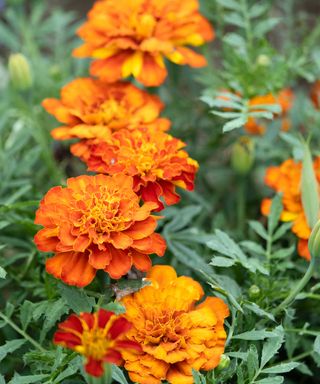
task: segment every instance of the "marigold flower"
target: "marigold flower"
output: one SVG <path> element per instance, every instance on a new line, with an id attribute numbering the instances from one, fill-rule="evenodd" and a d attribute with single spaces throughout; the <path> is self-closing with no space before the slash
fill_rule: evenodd
<path id="1" fill-rule="evenodd" d="M 311 89 L 310 96 L 313 103 L 315 107 L 319 109 L 320 107 L 320 80 L 317 80 L 313 85 Z"/>
<path id="2" fill-rule="evenodd" d="M 164 239 L 158 234 L 154 233 L 156 227 L 157 217 L 149 213 L 156 208 L 156 204 L 149 202 L 140 207 L 140 200 L 133 190 L 133 178 L 120 174 L 111 176 L 100 175 L 94 176 L 83 176 L 67 179 L 67 188 L 54 187 L 45 195 L 36 214 L 35 223 L 45 226 L 36 235 L 34 240 L 39 250 L 46 252 L 52 252 L 56 254 L 47 260 L 46 265 L 47 272 L 69 284 L 81 287 L 89 284 L 93 279 L 97 270 L 101 269 L 108 273 L 113 279 L 118 279 L 127 273 L 133 264 L 140 271 L 147 271 L 151 266 L 150 254 L 163 255 L 166 247 Z"/>
<path id="3" fill-rule="evenodd" d="M 122 83 L 108 84 L 102 81 L 89 78 L 80 78 L 73 81 L 62 88 L 61 95 L 61 100 L 51 98 L 43 100 L 43 105 L 45 109 L 64 125 L 51 131 L 52 136 L 57 140 L 62 140 L 75 138 L 86 139 L 90 139 L 97 138 L 104 139 L 109 136 L 111 132 L 125 128 L 130 130 L 139 127 L 148 127 L 151 125 L 158 130 L 167 130 L 170 126 L 170 120 L 158 117 L 164 106 L 157 96 L 151 95 L 129 83 Z"/>
<path id="4" fill-rule="evenodd" d="M 103 375 L 104 371 L 103 365 L 105 362 L 120 365 L 123 363 L 122 352 L 129 349 L 133 354 L 141 351 L 141 347 L 138 343 L 124 339 L 125 334 L 129 331 L 132 326 L 128 320 L 121 316 L 117 316 L 112 312 L 101 309 L 94 314 L 86 313 L 82 313 L 78 316 L 75 314 L 70 315 L 66 320 L 58 325 L 58 329 L 54 335 L 54 343 L 73 350 L 85 356 L 87 360 L 85 367 L 86 372 L 94 376 L 99 377 Z"/>
<path id="5" fill-rule="evenodd" d="M 292 231 L 299 239 L 298 246 L 298 254 L 310 261 L 310 254 L 308 250 L 308 240 L 311 233 L 303 208 L 300 186 L 301 182 L 302 166 L 302 162 L 296 162 L 292 159 L 288 159 L 279 166 L 273 166 L 268 168 L 266 173 L 265 182 L 269 187 L 282 194 L 283 211 L 281 215 L 281 220 L 287 222 L 293 222 Z M 263 199 L 261 207 L 262 212 L 265 216 L 269 214 L 271 205 L 271 199 Z M 320 157 L 317 157 L 314 161 L 314 169 L 318 183 L 320 183 Z"/>
<path id="6" fill-rule="evenodd" d="M 261 105 L 270 105 L 279 104 L 282 109 L 280 115 L 283 119 L 282 120 L 281 129 L 286 131 L 290 128 L 291 124 L 290 119 L 287 118 L 287 115 L 293 105 L 294 97 L 293 91 L 289 88 L 285 88 L 276 96 L 270 93 L 266 95 L 257 96 L 249 100 L 249 106 L 251 107 Z M 245 129 L 248 133 L 260 135 L 264 134 L 266 130 L 266 125 L 258 119 L 250 117 L 245 125 Z"/>
<path id="7" fill-rule="evenodd" d="M 114 82 L 122 78 L 126 78 L 131 75 L 146 86 L 158 86 L 165 80 L 167 73 L 164 61 L 165 58 L 179 65 L 189 65 L 193 67 L 201 67 L 206 65 L 206 60 L 202 55 L 198 54 L 186 46 L 199 46 L 214 38 L 214 32 L 208 21 L 199 12 L 199 0 L 186 0 L 182 2 L 178 0 L 136 0 L 132 1 L 124 0 L 105 0 L 96 2 L 89 14 L 87 22 L 78 30 L 78 34 L 84 41 L 83 45 L 73 51 L 75 57 L 91 57 L 96 60 L 91 64 L 91 75 L 96 76 L 110 82 Z"/>
<path id="8" fill-rule="evenodd" d="M 165 380 L 172 384 L 193 384 L 192 368 L 198 370 L 211 370 L 217 366 L 224 351 L 226 333 L 223 326 L 224 320 L 229 314 L 228 306 L 219 298 L 208 297 L 200 304 L 196 304 L 205 295 L 199 283 L 187 276 L 177 277 L 175 270 L 169 266 L 154 266 L 149 272 L 148 277 L 152 284 L 130 295 L 123 297 L 122 302 L 126 309 L 125 317 L 134 325 L 126 335 L 127 340 L 138 342 L 142 348 L 142 354 L 136 355 L 126 350 L 123 355 L 125 362 L 124 366 L 133 382 L 137 382 L 141 384 L 158 384 Z"/>
<path id="9" fill-rule="evenodd" d="M 74 155 L 78 156 L 87 164 L 90 171 L 109 174 L 117 174 L 122 173 L 134 177 L 134 191 L 141 196 L 144 201 L 151 201 L 158 204 L 158 210 L 163 209 L 163 204 L 160 200 L 160 196 L 164 198 L 166 204 L 171 205 L 177 203 L 180 199 L 179 195 L 175 192 L 176 186 L 193 191 L 195 174 L 198 168 L 198 163 L 189 157 L 187 153 L 182 149 L 186 144 L 164 132 L 159 132 L 153 129 L 138 129 L 133 131 L 125 130 L 118 131 L 114 133 L 109 141 L 91 140 L 84 140 L 72 146 L 71 151 Z"/>

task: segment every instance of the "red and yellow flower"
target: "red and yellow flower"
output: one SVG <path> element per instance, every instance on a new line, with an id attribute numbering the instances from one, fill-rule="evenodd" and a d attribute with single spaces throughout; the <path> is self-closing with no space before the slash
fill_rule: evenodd
<path id="1" fill-rule="evenodd" d="M 103 375 L 104 371 L 103 363 L 112 363 L 118 365 L 123 364 L 122 352 L 129 350 L 132 354 L 141 352 L 141 348 L 139 344 L 133 341 L 125 340 L 125 334 L 130 330 L 131 326 L 130 322 L 121 316 L 117 316 L 112 312 L 101 309 L 97 312 L 92 314 L 88 313 L 82 313 L 78 316 L 74 314 L 70 315 L 66 320 L 58 325 L 58 329 L 54 335 L 54 343 L 73 350 L 86 357 L 86 363 L 85 368 L 86 372 L 93 376 L 99 377 Z"/>
<path id="2" fill-rule="evenodd" d="M 301 193 L 302 162 L 296 162 L 292 159 L 288 159 L 279 166 L 273 166 L 269 168 L 266 173 L 265 182 L 269 187 L 282 194 L 283 211 L 281 215 L 281 220 L 287 222 L 293 222 L 292 231 L 299 239 L 298 246 L 298 253 L 303 257 L 310 261 L 310 254 L 308 248 L 308 241 L 311 231 L 306 218 L 303 207 Z M 263 199 L 261 208 L 264 215 L 269 215 L 271 204 L 271 199 Z M 314 161 L 314 169 L 318 183 L 320 184 L 320 157 L 317 157 Z"/>
<path id="3" fill-rule="evenodd" d="M 280 115 L 282 119 L 281 125 L 281 129 L 285 131 L 289 130 L 291 125 L 290 119 L 288 117 L 288 113 L 293 106 L 294 96 L 293 91 L 289 88 L 285 88 L 276 96 L 270 93 L 266 95 L 257 96 L 249 100 L 249 107 L 252 107 L 260 105 L 272 105 L 279 104 L 282 109 Z M 245 125 L 245 129 L 248 133 L 260 135 L 263 135 L 267 129 L 265 123 L 259 119 L 252 117 L 250 117 Z"/>
<path id="4" fill-rule="evenodd" d="M 79 156 L 88 166 L 88 170 L 100 173 L 111 174 L 125 174 L 133 177 L 134 181 L 133 187 L 135 192 L 142 197 L 143 201 L 151 201 L 158 204 L 158 210 L 163 209 L 163 204 L 160 199 L 162 196 L 168 206 L 177 203 L 180 199 L 179 195 L 175 192 L 177 186 L 193 191 L 195 174 L 198 168 L 198 163 L 189 157 L 186 151 L 181 149 L 186 145 L 182 142 L 166 133 L 157 131 L 153 129 L 138 129 L 133 131 L 123 130 L 114 133 L 109 141 L 93 140 L 84 140 L 72 146 L 71 151 L 74 155 Z"/>
<path id="5" fill-rule="evenodd" d="M 165 58 L 179 65 L 189 65 L 193 67 L 201 67 L 206 65 L 206 59 L 192 50 L 187 46 L 199 46 L 214 38 L 214 32 L 208 21 L 199 12 L 199 0 L 186 0 L 182 2 L 178 0 L 136 0 L 132 1 L 124 0 L 103 0 L 96 2 L 93 8 L 89 13 L 87 22 L 78 30 L 78 34 L 84 41 L 83 45 L 73 51 L 75 57 L 91 57 L 96 60 L 91 64 L 91 75 L 96 76 L 109 82 L 114 82 L 132 75 L 139 81 L 147 86 L 158 86 L 165 80 L 167 73 L 164 60 Z"/>
<path id="6" fill-rule="evenodd" d="M 151 95 L 129 83 L 122 83 L 108 84 L 102 81 L 88 78 L 80 78 L 73 81 L 62 88 L 61 95 L 61 99 L 48 98 L 43 101 L 43 105 L 45 109 L 64 125 L 54 129 L 51 133 L 56 140 L 61 140 L 77 138 L 84 139 L 105 139 L 114 131 L 125 128 L 130 130 L 139 127 L 147 127 L 151 126 L 160 131 L 169 129 L 170 125 L 170 121 L 164 118 L 160 118 L 159 115 L 164 106 L 157 96 Z"/>
<path id="7" fill-rule="evenodd" d="M 126 350 L 123 355 L 125 362 L 124 367 L 129 373 L 130 379 L 141 384 L 160 384 L 164 379 L 173 384 L 193 384 L 192 369 L 201 370 L 211 370 L 218 365 L 225 346 L 226 334 L 224 327 L 224 320 L 229 314 L 228 307 L 220 298 L 208 297 L 200 304 L 196 303 L 203 298 L 204 294 L 203 290 L 199 283 L 187 276 L 177 277 L 175 270 L 169 266 L 153 266 L 148 275 L 151 285 L 123 298 L 122 302 L 126 309 L 125 317 L 134 325 L 126 335 L 127 340 L 137 342 L 141 345 L 143 353 L 136 355 Z"/>
<path id="8" fill-rule="evenodd" d="M 166 247 L 164 239 L 158 234 L 154 233 L 158 218 L 150 213 L 158 206 L 150 201 L 140 206 L 140 199 L 133 190 L 133 177 L 117 174 L 112 176 L 99 175 L 95 176 L 82 176 L 68 179 L 66 188 L 54 187 L 45 195 L 36 214 L 35 223 L 44 226 L 36 235 L 34 240 L 39 250 L 46 252 L 52 252 L 56 254 L 47 260 L 46 265 L 47 272 L 69 284 L 81 287 L 89 284 L 93 279 L 97 270 L 101 269 L 108 273 L 112 278 L 119 279 L 128 272 L 133 265 L 141 271 L 148 271 L 151 266 L 150 254 L 163 255 Z"/>

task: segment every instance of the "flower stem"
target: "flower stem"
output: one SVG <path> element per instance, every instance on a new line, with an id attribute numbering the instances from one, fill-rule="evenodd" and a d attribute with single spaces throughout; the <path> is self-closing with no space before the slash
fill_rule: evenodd
<path id="1" fill-rule="evenodd" d="M 0 317 L 18 333 L 24 338 L 28 341 L 35 347 L 42 352 L 46 352 L 46 350 L 36 341 L 24 331 L 20 328 L 10 319 L 7 316 L 0 312 Z"/>

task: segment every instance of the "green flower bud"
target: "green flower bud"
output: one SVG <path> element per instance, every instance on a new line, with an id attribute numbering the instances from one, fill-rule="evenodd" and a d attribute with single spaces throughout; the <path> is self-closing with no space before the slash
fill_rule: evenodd
<path id="1" fill-rule="evenodd" d="M 228 368 L 230 364 L 230 357 L 224 354 L 222 354 L 221 357 L 219 365 L 217 366 L 217 370 L 220 371 Z"/>
<path id="2" fill-rule="evenodd" d="M 233 145 L 231 155 L 231 164 L 233 169 L 239 174 L 244 175 L 248 173 L 252 167 L 254 160 L 254 143 L 252 139 L 246 136 L 243 136 Z"/>
<path id="3" fill-rule="evenodd" d="M 19 90 L 25 90 L 29 89 L 32 85 L 33 81 L 30 67 L 29 63 L 27 59 L 24 55 L 18 53 L 16 54 L 10 54 L 8 66 L 10 78 L 14 87 Z"/>
<path id="4" fill-rule="evenodd" d="M 320 220 L 319 220 L 314 227 L 309 238 L 308 245 L 309 250 L 312 258 L 320 257 Z"/>
<path id="5" fill-rule="evenodd" d="M 259 287 L 257 285 L 253 285 L 249 288 L 249 292 L 248 293 L 250 298 L 253 299 L 259 297 L 260 293 L 261 292 Z"/>
<path id="6" fill-rule="evenodd" d="M 259 66 L 270 66 L 271 62 L 270 58 L 268 58 L 270 57 L 264 54 L 262 54 L 258 56 L 256 61 Z"/>

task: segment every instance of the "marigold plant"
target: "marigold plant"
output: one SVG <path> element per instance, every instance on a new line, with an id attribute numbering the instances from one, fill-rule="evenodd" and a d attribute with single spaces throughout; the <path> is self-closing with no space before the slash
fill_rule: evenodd
<path id="1" fill-rule="evenodd" d="M 55 344 L 60 345 L 73 350 L 86 357 L 86 361 L 85 368 L 86 372 L 93 376 L 98 377 L 102 376 L 104 372 L 103 363 L 112 363 L 120 366 L 123 363 L 122 352 L 129 349 L 132 354 L 142 351 L 140 345 L 133 341 L 125 340 L 126 333 L 130 330 L 131 326 L 130 322 L 121 316 L 117 316 L 112 312 L 101 309 L 97 312 L 93 313 L 81 313 L 80 315 L 72 314 L 63 322 L 58 325 L 58 330 L 55 332 L 53 340 Z"/>
<path id="2" fill-rule="evenodd" d="M 91 74 L 109 82 L 113 82 L 131 75 L 146 86 L 158 86 L 165 80 L 167 73 L 164 60 L 165 58 L 179 65 L 189 65 L 193 67 L 201 67 L 207 64 L 203 56 L 195 52 L 186 46 L 198 46 L 213 39 L 214 35 L 213 30 L 208 22 L 199 12 L 199 5 L 198 0 L 187 0 L 183 2 L 176 0 L 137 0 L 129 2 L 125 0 L 104 0 L 96 2 L 93 8 L 89 13 L 87 22 L 79 29 L 78 34 L 85 41 L 82 46 L 74 50 L 74 56 L 79 57 L 91 57 L 95 60 L 91 66 Z"/>
<path id="3" fill-rule="evenodd" d="M 145 127 L 152 126 L 158 130 L 167 130 L 170 126 L 170 120 L 158 117 L 163 108 L 163 104 L 157 96 L 151 95 L 129 83 L 122 83 L 108 84 L 102 81 L 89 78 L 79 78 L 64 86 L 61 91 L 61 99 L 46 98 L 42 103 L 45 109 L 64 125 L 51 131 L 52 136 L 57 140 L 62 140 L 75 138 L 86 139 L 91 139 L 95 138 L 106 139 L 111 132 L 125 128 L 130 130 L 139 127 Z"/>
<path id="4" fill-rule="evenodd" d="M 158 234 L 154 233 L 158 217 L 149 214 L 157 205 L 149 201 L 140 207 L 138 197 L 133 190 L 133 178 L 122 174 L 110 176 L 101 175 L 93 176 L 82 176 L 68 179 L 66 188 L 54 187 L 45 195 L 36 214 L 35 223 L 44 226 L 36 235 L 34 241 L 40 251 L 56 253 L 53 257 L 48 259 L 46 263 L 47 272 L 71 285 L 86 286 L 93 280 L 97 270 L 101 269 L 108 273 L 111 277 L 117 279 L 126 274 L 133 265 L 141 271 L 147 271 L 151 266 L 150 254 L 163 255 L 166 247 L 164 239 Z"/>
<path id="5" fill-rule="evenodd" d="M 160 199 L 162 196 L 168 206 L 177 203 L 180 199 L 179 195 L 175 192 L 177 186 L 193 191 L 195 174 L 198 168 L 198 163 L 189 157 L 187 153 L 182 149 L 186 144 L 166 133 L 160 132 L 154 129 L 137 129 L 133 131 L 123 130 L 114 133 L 109 141 L 93 140 L 84 140 L 72 146 L 71 151 L 74 155 L 79 156 L 88 166 L 88 170 L 108 174 L 125 174 L 133 177 L 134 181 L 134 191 L 141 195 L 143 200 L 155 202 L 158 206 L 158 211 L 164 208 L 163 204 Z"/>
<path id="6" fill-rule="evenodd" d="M 284 221 L 293 222 L 292 231 L 299 239 L 298 246 L 298 251 L 300 255 L 310 261 L 310 254 L 308 248 L 308 240 L 311 233 L 303 207 L 301 193 L 301 186 L 302 162 L 296 162 L 292 159 L 288 159 L 279 166 L 268 167 L 265 178 L 265 184 L 277 192 L 282 193 L 283 210 L 281 216 L 281 220 Z M 271 199 L 267 198 L 262 201 L 261 210 L 264 215 L 268 215 L 270 211 Z M 319 185 L 320 183 L 320 157 L 317 157 L 314 161 L 314 169 Z"/>
<path id="7" fill-rule="evenodd" d="M 139 292 L 126 296 L 122 301 L 126 309 L 125 317 L 134 325 L 126 335 L 128 340 L 139 342 L 143 350 L 142 354 L 136 355 L 128 351 L 124 352 L 125 367 L 132 381 L 142 384 L 160 384 L 163 379 L 172 384 L 194 384 L 192 369 L 209 371 L 218 365 L 225 346 L 226 334 L 223 324 L 225 319 L 229 314 L 228 306 L 221 299 L 214 297 L 207 297 L 201 304 L 197 304 L 204 296 L 203 290 L 199 283 L 189 277 L 184 276 L 178 277 L 174 269 L 169 266 L 154 266 L 147 276 L 152 285 L 143 288 Z"/>

